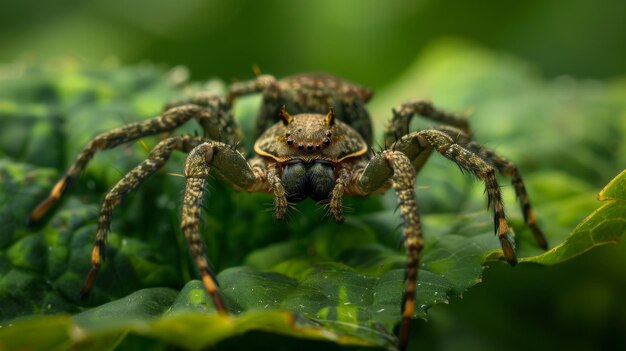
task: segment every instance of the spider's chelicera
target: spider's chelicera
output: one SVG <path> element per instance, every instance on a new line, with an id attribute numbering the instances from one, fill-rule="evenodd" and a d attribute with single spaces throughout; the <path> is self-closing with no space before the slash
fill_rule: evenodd
<path id="1" fill-rule="evenodd" d="M 399 348 L 407 347 L 410 320 L 413 314 L 418 267 L 423 241 L 414 188 L 415 177 L 433 150 L 452 161 L 484 182 L 489 207 L 493 213 L 495 231 L 500 241 L 505 259 L 513 265 L 517 262 L 512 243 L 496 176 L 496 170 L 511 178 L 525 220 L 541 247 L 547 248 L 546 239 L 537 225 L 524 184 L 516 166 L 505 158 L 471 140 L 471 131 L 466 119 L 437 109 L 430 102 L 410 101 L 396 108 L 384 136 L 386 148 L 375 154 L 369 146 L 372 142 L 372 124 L 365 105 L 372 95 L 371 90 L 332 76 L 317 74 L 302 74 L 278 80 L 268 75 L 262 75 L 251 81 L 232 84 L 227 98 L 202 93 L 182 102 L 168 105 L 162 115 L 148 120 L 127 125 L 98 135 L 87 144 L 61 180 L 54 186 L 50 194 L 33 212 L 30 218 L 31 224 L 39 221 L 59 199 L 97 151 L 111 148 L 144 137 L 174 130 L 191 119 L 196 119 L 205 132 L 203 137 L 188 135 L 172 136 L 160 141 L 145 160 L 124 176 L 106 195 L 100 211 L 95 243 L 92 252 L 92 265 L 81 291 L 83 298 L 89 294 L 105 254 L 106 238 L 113 210 L 125 196 L 162 167 L 175 149 L 188 154 L 184 171 L 186 183 L 182 209 L 182 228 L 203 283 L 220 314 L 228 314 L 209 267 L 204 244 L 199 234 L 201 207 L 208 175 L 215 175 L 237 190 L 273 193 L 276 219 L 283 219 L 289 203 L 309 198 L 328 205 L 337 222 L 343 221 L 342 196 L 362 196 L 382 193 L 391 187 L 395 191 L 403 224 L 403 238 L 407 254 L 405 298 L 401 309 L 402 319 L 399 331 Z M 262 92 L 263 98 L 256 123 L 254 156 L 247 161 L 238 142 L 243 138 L 240 129 L 230 110 L 237 96 Z M 439 127 L 410 132 L 409 125 L 415 114 L 440 123 Z"/>

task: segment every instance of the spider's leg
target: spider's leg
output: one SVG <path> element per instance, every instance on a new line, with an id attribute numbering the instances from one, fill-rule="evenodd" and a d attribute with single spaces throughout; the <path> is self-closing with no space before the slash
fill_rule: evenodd
<path id="1" fill-rule="evenodd" d="M 205 142 L 194 148 L 190 153 L 185 163 L 186 188 L 183 201 L 181 227 L 200 275 L 201 281 L 211 297 L 219 314 L 228 314 L 218 289 L 217 280 L 210 270 L 204 243 L 201 238 L 199 232 L 202 205 L 209 172 L 217 175 L 236 188 L 242 190 L 254 191 L 257 187 L 261 188 L 260 183 L 265 183 L 240 153 L 225 144 L 217 142 Z M 263 188 L 268 187 L 264 184 Z"/>
<path id="2" fill-rule="evenodd" d="M 274 197 L 275 217 L 278 220 L 282 220 L 289 207 L 289 204 L 287 200 L 287 194 L 280 177 L 281 171 L 279 164 L 257 156 L 251 159 L 249 163 L 256 177 L 256 181 L 253 187 L 246 190 L 253 192 L 266 192 L 273 193 Z"/>
<path id="3" fill-rule="evenodd" d="M 491 165 L 476 154 L 455 143 L 453 138 L 447 134 L 439 130 L 433 129 L 429 129 L 421 131 L 414 132 L 404 136 L 390 147 L 404 153 L 411 159 L 414 157 L 419 157 L 423 151 L 432 148 L 438 152 L 475 176 L 485 183 L 485 192 L 487 196 L 488 204 L 493 213 L 495 231 L 499 238 L 505 259 L 513 266 L 517 263 L 515 252 L 512 244 L 509 240 L 508 234 L 509 230 L 501 197 L 501 191 L 496 178 L 495 169 Z"/>
<path id="4" fill-rule="evenodd" d="M 350 193 L 361 195 L 374 192 L 385 187 L 390 179 L 396 194 L 400 211 L 403 221 L 403 238 L 408 257 L 405 272 L 406 289 L 402 306 L 402 320 L 399 332 L 399 349 L 405 349 L 409 338 L 410 322 L 414 312 L 415 296 L 420 255 L 423 245 L 422 233 L 414 189 L 415 171 L 408 157 L 401 152 L 389 150 L 385 150 L 373 158 L 357 178 L 357 184 L 350 187 Z"/>
<path id="5" fill-rule="evenodd" d="M 286 212 L 288 207 L 288 203 L 286 197 L 286 193 L 283 185 L 279 176 L 280 172 L 278 165 L 279 164 L 275 164 L 267 170 L 267 181 L 271 186 L 272 191 L 274 195 L 275 217 L 278 220 L 282 220 Z"/>
<path id="6" fill-rule="evenodd" d="M 189 151 L 195 146 L 201 142 L 201 138 L 193 138 L 189 136 L 178 136 L 162 140 L 150 153 L 147 159 L 137 166 L 123 177 L 106 195 L 101 208 L 99 217 L 95 243 L 92 250 L 91 260 L 92 266 L 85 280 L 80 292 L 80 297 L 83 299 L 87 297 L 91 290 L 102 261 L 105 257 L 106 253 L 106 244 L 107 234 L 109 230 L 113 209 L 120 204 L 126 195 L 141 185 L 141 183 L 165 165 L 171 154 L 174 150 Z"/>
<path id="7" fill-rule="evenodd" d="M 243 134 L 238 123 L 230 112 L 231 106 L 229 103 L 213 94 L 205 92 L 200 92 L 181 100 L 171 102 L 165 105 L 164 111 L 174 108 L 189 105 L 196 105 L 205 107 L 212 111 L 217 111 L 217 113 L 201 114 L 196 117 L 198 121 L 204 129 L 204 136 L 209 139 L 223 142 L 231 145 L 240 144 L 243 139 Z M 238 150 L 243 152 L 242 147 Z"/>
<path id="8" fill-rule="evenodd" d="M 467 119 L 448 112 L 437 109 L 432 103 L 425 101 L 410 101 L 399 106 L 393 109 L 393 116 L 386 128 L 384 136 L 386 145 L 390 145 L 397 141 L 400 137 L 409 133 L 409 128 L 412 117 L 416 115 L 447 125 L 456 127 L 471 136 L 471 130 Z"/>
<path id="9" fill-rule="evenodd" d="M 163 109 L 164 112 L 172 108 L 179 107 L 187 105 L 197 105 L 207 107 L 213 106 L 218 98 L 215 94 L 207 92 L 199 92 L 192 95 L 179 99 L 171 101 L 166 104 Z"/>
<path id="10" fill-rule="evenodd" d="M 539 246 L 544 249 L 548 248 L 547 239 L 537 224 L 534 212 L 521 175 L 517 167 L 507 159 L 494 151 L 470 140 L 470 137 L 461 131 L 455 128 L 446 126 L 440 126 L 434 129 L 439 130 L 449 135 L 455 142 L 464 148 L 478 155 L 495 168 L 501 173 L 511 177 L 511 181 L 516 193 L 522 212 L 525 222 L 531 230 Z"/>
<path id="11" fill-rule="evenodd" d="M 262 93 L 262 103 L 255 122 L 254 133 L 254 137 L 257 138 L 269 127 L 278 121 L 280 107 L 285 103 L 282 92 L 275 77 L 268 75 L 261 75 L 254 79 L 247 81 L 233 83 L 230 88 L 227 100 L 232 104 L 238 97 L 258 93 Z"/>
<path id="12" fill-rule="evenodd" d="M 544 249 L 548 248 L 547 239 L 537 224 L 534 212 L 521 175 L 517 167 L 507 159 L 497 154 L 493 151 L 482 146 L 474 142 L 470 142 L 461 146 L 480 156 L 502 173 L 511 177 L 511 181 L 513 186 L 521 208 L 525 222 L 532 231 L 538 245 Z"/>
<path id="13" fill-rule="evenodd" d="M 236 82 L 231 85 L 229 89 L 228 102 L 232 103 L 236 98 L 241 96 L 264 92 L 266 90 L 277 86 L 276 82 L 276 78 L 270 75 L 261 75 L 255 78 L 256 79 L 240 82 Z"/>
<path id="14" fill-rule="evenodd" d="M 331 198 L 329 206 L 336 221 L 336 222 L 340 223 L 344 221 L 342 198 L 346 189 L 348 186 L 351 179 L 351 173 L 347 168 L 343 167 L 339 169 L 339 175 L 336 180 L 335 185 L 333 189 L 331 194 Z"/>
<path id="15" fill-rule="evenodd" d="M 193 118 L 197 119 L 202 125 L 209 136 L 214 137 L 219 134 L 219 129 L 223 123 L 217 123 L 222 120 L 227 120 L 232 117 L 223 110 L 226 105 L 214 97 L 212 106 L 186 105 L 173 108 L 166 111 L 160 116 L 147 120 L 126 125 L 98 135 L 87 144 L 62 178 L 54 186 L 49 196 L 38 205 L 32 213 L 29 219 L 29 224 L 33 224 L 40 220 L 61 197 L 68 187 L 86 166 L 93 157 L 97 151 L 113 148 L 121 144 L 136 140 L 143 137 L 173 130 Z"/>

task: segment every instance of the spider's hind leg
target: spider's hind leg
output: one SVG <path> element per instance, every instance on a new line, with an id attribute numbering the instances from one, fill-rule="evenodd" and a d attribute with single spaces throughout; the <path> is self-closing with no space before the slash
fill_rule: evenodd
<path id="1" fill-rule="evenodd" d="M 393 116 L 385 130 L 384 139 L 387 146 L 391 145 L 405 135 L 409 133 L 409 128 L 412 118 L 416 115 L 435 121 L 442 124 L 455 127 L 463 131 L 466 135 L 471 136 L 471 129 L 467 119 L 458 115 L 437 109 L 432 103 L 425 101 L 410 101 L 399 106 L 393 109 Z"/>
<path id="2" fill-rule="evenodd" d="M 120 204 L 125 196 L 140 186 L 142 182 L 163 167 L 174 150 L 186 151 L 190 151 L 193 147 L 201 142 L 201 138 L 193 138 L 189 136 L 180 136 L 163 139 L 150 153 L 147 159 L 137 166 L 123 177 L 106 195 L 101 207 L 98 223 L 95 243 L 92 251 L 91 260 L 92 266 L 85 280 L 79 296 L 83 299 L 87 297 L 91 290 L 102 261 L 105 257 L 106 253 L 106 241 L 114 208 Z"/>
<path id="3" fill-rule="evenodd" d="M 255 122 L 254 133 L 254 137 L 257 138 L 269 127 L 278 121 L 280 107 L 285 103 L 282 92 L 277 82 L 276 78 L 270 75 L 261 75 L 252 80 L 233 83 L 229 90 L 227 101 L 231 104 L 239 97 L 257 93 L 262 93 L 262 97 L 263 101 Z"/>
<path id="4" fill-rule="evenodd" d="M 276 86 L 276 78 L 270 75 L 261 75 L 252 80 L 245 81 L 241 82 L 235 82 L 230 86 L 227 100 L 230 104 L 238 97 L 251 94 L 264 92 L 266 90 Z"/>

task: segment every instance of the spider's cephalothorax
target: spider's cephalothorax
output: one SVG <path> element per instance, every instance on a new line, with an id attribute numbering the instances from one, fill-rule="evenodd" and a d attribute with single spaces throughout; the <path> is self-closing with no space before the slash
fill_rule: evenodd
<path id="1" fill-rule="evenodd" d="M 308 113 L 291 116 L 283 107 L 280 112 L 282 123 L 277 123 L 265 131 L 259 138 L 255 144 L 254 149 L 257 154 L 271 159 L 280 165 L 282 174 L 281 179 L 288 201 L 297 202 L 309 197 L 318 202 L 328 202 L 335 185 L 335 170 L 338 164 L 347 159 L 363 155 L 368 151 L 368 146 L 359 134 L 352 128 L 341 121 L 336 120 L 332 107 L 326 116 Z"/>
<path id="2" fill-rule="evenodd" d="M 364 106 L 372 94 L 370 90 L 332 76 L 317 74 L 302 74 L 278 80 L 268 74 L 248 82 L 233 84 L 226 99 L 211 95 L 200 94 L 185 101 L 167 105 L 164 114 L 149 120 L 135 123 L 100 134 L 86 145 L 76 160 L 31 215 L 30 223 L 38 222 L 59 199 L 97 151 L 107 149 L 151 135 L 172 131 L 192 119 L 198 120 L 205 137 L 187 135 L 171 136 L 158 143 L 146 160 L 125 175 L 106 195 L 101 208 L 95 242 L 91 257 L 92 265 L 81 291 L 81 296 L 86 297 L 91 290 L 105 253 L 107 235 L 113 209 L 144 180 L 160 169 L 175 150 L 188 153 L 184 171 L 186 183 L 182 209 L 182 229 L 204 285 L 220 314 L 227 314 L 227 307 L 223 302 L 214 276 L 210 271 L 204 245 L 199 233 L 201 206 L 208 175 L 213 174 L 240 191 L 273 193 L 276 219 L 282 219 L 290 202 L 296 202 L 309 197 L 318 202 L 327 203 L 337 222 L 343 221 L 342 196 L 361 196 L 381 193 L 392 187 L 395 191 L 402 220 L 404 245 L 407 251 L 405 298 L 401 310 L 402 317 L 398 339 L 400 349 L 407 346 L 410 320 L 413 316 L 418 270 L 423 241 L 414 188 L 415 177 L 433 150 L 447 158 L 482 181 L 494 221 L 494 228 L 502 247 L 504 258 L 513 265 L 517 262 L 509 232 L 496 171 L 510 177 L 525 219 L 540 246 L 547 248 L 545 237 L 537 225 L 524 184 L 516 166 L 505 158 L 471 140 L 471 132 L 466 119 L 437 109 L 430 103 L 422 101 L 410 101 L 393 109 L 393 115 L 384 135 L 386 150 L 374 154 L 369 148 L 372 139 L 370 118 Z M 263 93 L 263 101 L 257 121 L 257 140 L 254 146 L 255 156 L 247 160 L 240 145 L 241 130 L 229 111 L 238 96 L 258 92 Z M 443 125 L 419 131 L 409 132 L 410 119 L 416 115 L 433 120 Z"/>

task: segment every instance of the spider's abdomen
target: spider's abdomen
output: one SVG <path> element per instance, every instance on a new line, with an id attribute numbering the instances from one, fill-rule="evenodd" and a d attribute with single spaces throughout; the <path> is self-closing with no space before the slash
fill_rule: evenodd
<path id="1" fill-rule="evenodd" d="M 327 201 L 330 197 L 335 184 L 334 165 L 328 162 L 320 161 L 315 161 L 311 163 L 305 163 L 299 160 L 294 160 L 284 165 L 281 180 L 286 193 L 287 200 L 291 202 L 298 202 L 303 200 L 308 197 L 318 202 L 322 202 Z"/>

